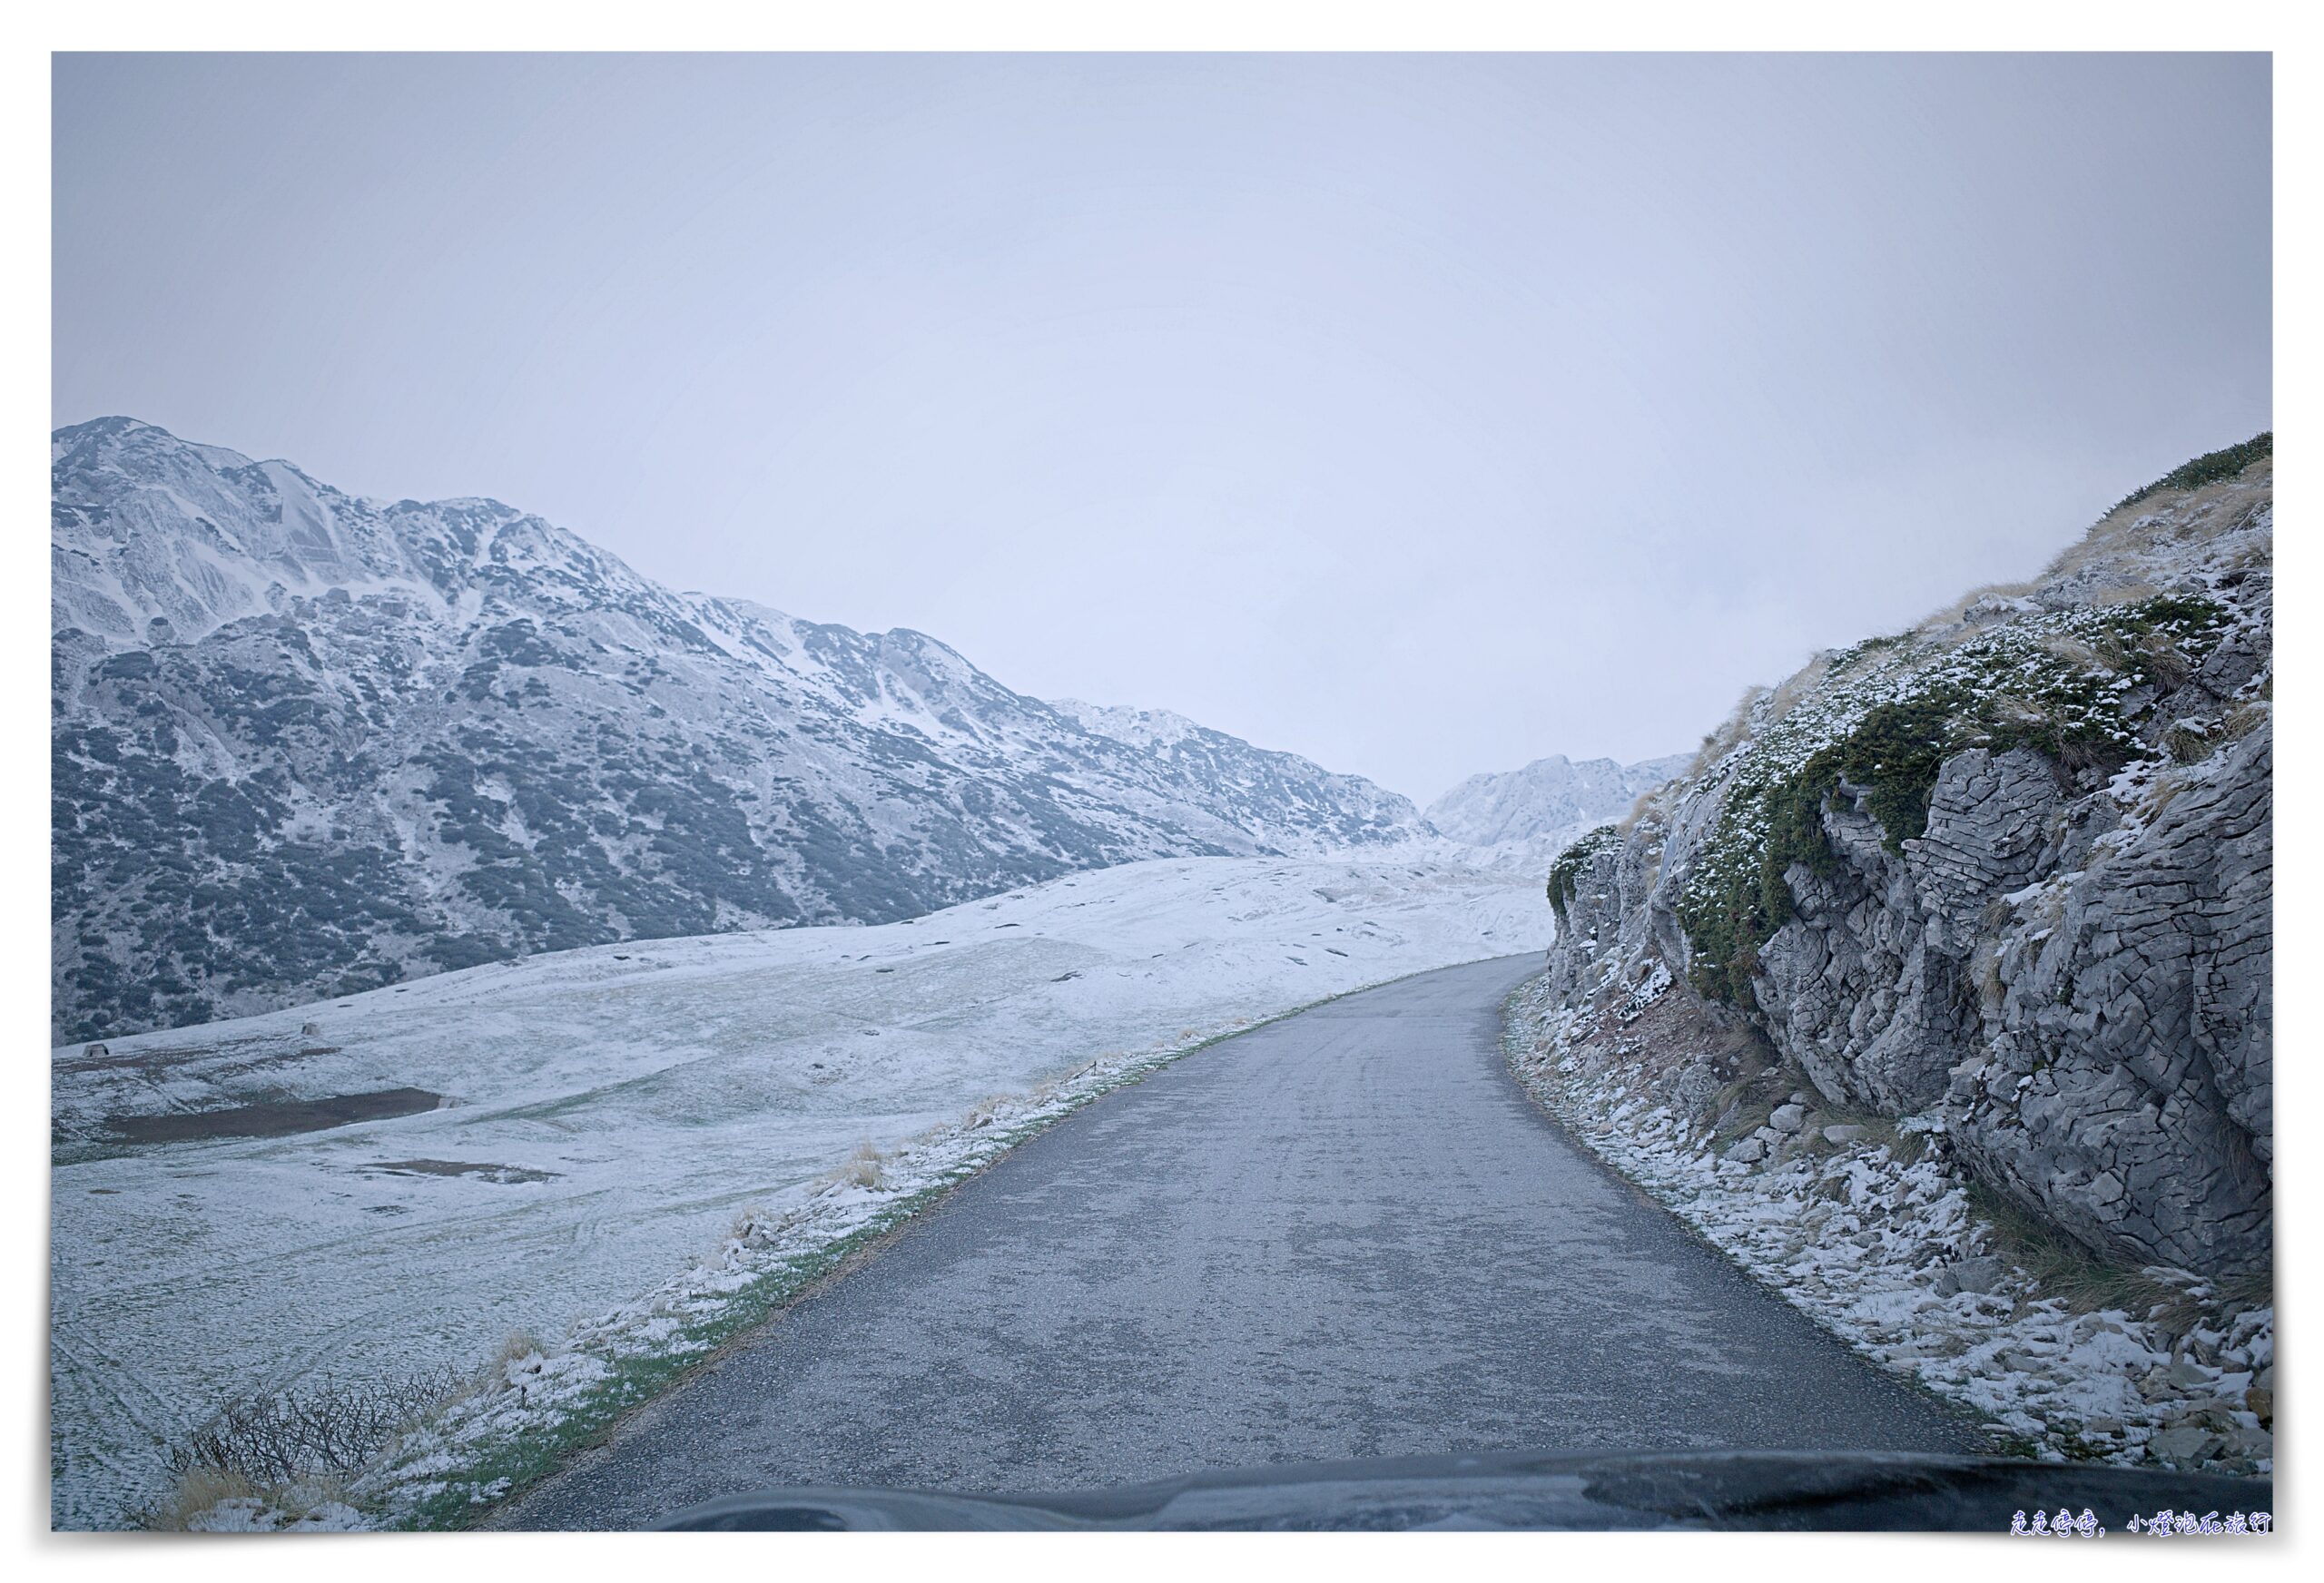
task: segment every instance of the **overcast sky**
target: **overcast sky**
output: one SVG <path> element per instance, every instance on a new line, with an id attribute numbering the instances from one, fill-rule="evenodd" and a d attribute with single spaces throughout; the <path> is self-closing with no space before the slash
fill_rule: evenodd
<path id="1" fill-rule="evenodd" d="M 810 619 L 930 632 L 1021 693 L 1164 707 L 1428 800 L 1464 775 L 1555 753 L 1632 759 L 1692 747 L 1748 683 L 1778 680 L 1815 650 L 1903 625 L 1970 586 L 2029 575 L 2132 487 L 2270 424 L 2270 72 L 2265 56 L 1643 57 L 1640 56 L 61 57 L 56 74 L 54 421 L 122 412 L 385 497 L 489 495 L 557 520 L 668 585 L 754 599 Z"/>

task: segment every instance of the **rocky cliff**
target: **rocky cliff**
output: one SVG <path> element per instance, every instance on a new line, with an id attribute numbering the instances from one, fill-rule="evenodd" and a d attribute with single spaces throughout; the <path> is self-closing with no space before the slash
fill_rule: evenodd
<path id="1" fill-rule="evenodd" d="M 1562 925 L 1545 982 L 1558 1004 L 1637 1018 L 1657 999 L 1692 1031 L 1658 1077 L 1660 1097 L 1718 1134 L 1728 1155 L 1755 1165 L 1815 1142 L 1795 1110 L 1775 1117 L 1754 1085 L 1788 1091 L 1798 1074 L 1834 1111 L 1902 1119 L 1913 1132 L 1934 1134 L 1975 1180 L 2109 1261 L 2230 1277 L 2264 1274 L 2271 1260 L 2271 440 L 2268 436 L 2191 463 L 2121 504 L 2032 585 L 1984 591 L 1908 632 L 1824 654 L 1774 691 L 1757 691 L 1704 746 L 1690 772 L 1655 793 L 1630 821 L 1577 841 L 1553 867 L 1549 889 Z"/>

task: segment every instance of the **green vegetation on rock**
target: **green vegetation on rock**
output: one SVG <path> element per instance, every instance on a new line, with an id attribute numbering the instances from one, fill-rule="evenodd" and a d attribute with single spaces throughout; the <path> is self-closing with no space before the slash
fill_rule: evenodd
<path id="1" fill-rule="evenodd" d="M 2125 497 L 2107 512 L 2109 516 L 2163 490 L 2191 490 L 2208 484 L 2236 476 L 2251 462 L 2272 455 L 2272 431 L 2265 431 L 2242 443 L 2198 457 Z"/>
<path id="2" fill-rule="evenodd" d="M 1589 832 L 1563 850 L 1553 861 L 1547 884 L 1548 898 L 1561 926 L 1565 922 L 1567 907 L 1575 896 L 1581 872 L 1597 854 L 1620 845 L 1622 837 L 1617 827 L 1608 824 Z"/>
<path id="3" fill-rule="evenodd" d="M 1930 799 L 1944 762 L 1968 749 L 2034 749 L 2067 772 L 2110 773 L 2145 750 L 2134 725 L 2157 692 L 2181 682 L 2216 642 L 2227 612 L 2210 599 L 2175 595 L 2104 609 L 2023 613 L 1955 646 L 1895 640 L 1862 644 L 1836 657 L 1815 692 L 1782 718 L 1757 722 L 1747 739 L 1708 773 L 1728 780 L 1718 822 L 1680 893 L 1678 914 L 1696 957 L 1691 976 L 1701 993 L 1745 1004 L 1759 947 L 1795 915 L 1790 870 L 1828 877 L 1837 867 L 1824 820 L 1837 798 L 1877 821 L 1888 852 L 1925 833 Z"/>

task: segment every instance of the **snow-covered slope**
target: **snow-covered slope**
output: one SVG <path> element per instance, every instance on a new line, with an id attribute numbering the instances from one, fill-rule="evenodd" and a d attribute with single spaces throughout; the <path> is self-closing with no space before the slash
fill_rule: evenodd
<path id="1" fill-rule="evenodd" d="M 824 1177 L 862 1143 L 892 1151 L 903 1140 L 1081 1067 L 1177 1048 L 1334 993 L 1436 966 L 1546 947 L 1551 921 L 1533 878 L 1395 862 L 1207 859 L 1118 865 L 886 927 L 794 929 L 599 947 L 452 973 L 318 1006 L 55 1052 L 53 1305 L 54 1517 L 62 1526 L 116 1525 L 167 1490 L 166 1449 L 231 1394 L 333 1379 L 348 1384 L 437 1363 L 474 1367 L 519 1327 L 550 1343 L 716 1251 L 739 1210 L 760 1205 L 771 1222 L 812 1210 L 802 1236 L 846 1229 Z M 396 1091 L 446 1106 L 285 1136 L 130 1143 L 123 1136 L 198 1113 Z M 587 1332 L 596 1346 L 675 1345 L 679 1322 L 655 1299 Z M 958 1130 L 918 1144 L 895 1170 L 908 1185 L 964 1159 Z M 731 1271 L 700 1291 L 734 1291 Z"/>
<path id="2" fill-rule="evenodd" d="M 1537 760 L 1514 772 L 1472 775 L 1428 806 L 1426 822 L 1451 839 L 1480 846 L 1530 841 L 1581 831 L 1626 812 L 1640 795 L 1685 772 L 1691 755 L 1681 754 L 1624 765 L 1605 758 L 1573 762 L 1560 754 Z"/>
<path id="3" fill-rule="evenodd" d="M 350 497 L 283 462 L 259 462 L 117 417 L 61 429 L 53 438 L 54 1037 L 84 1039 L 236 1015 L 541 950 L 772 925 L 886 921 L 1072 871 L 1165 855 L 1315 854 L 1404 841 L 1418 828 L 1412 804 L 1373 785 L 1186 723 L 1163 749 L 1010 691 L 932 637 L 811 624 L 751 603 L 667 591 L 556 526 L 490 500 L 378 502 Z"/>

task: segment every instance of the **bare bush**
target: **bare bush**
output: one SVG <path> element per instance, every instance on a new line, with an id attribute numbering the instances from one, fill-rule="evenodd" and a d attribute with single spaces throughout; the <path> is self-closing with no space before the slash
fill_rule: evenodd
<path id="1" fill-rule="evenodd" d="M 457 1371 L 447 1369 L 357 1383 L 325 1382 L 296 1391 L 243 1396 L 231 1401 L 172 1451 L 170 1467 L 182 1479 L 199 1470 L 205 1480 L 240 1480 L 257 1486 L 280 1486 L 317 1478 L 349 1476 L 466 1383 Z"/>

